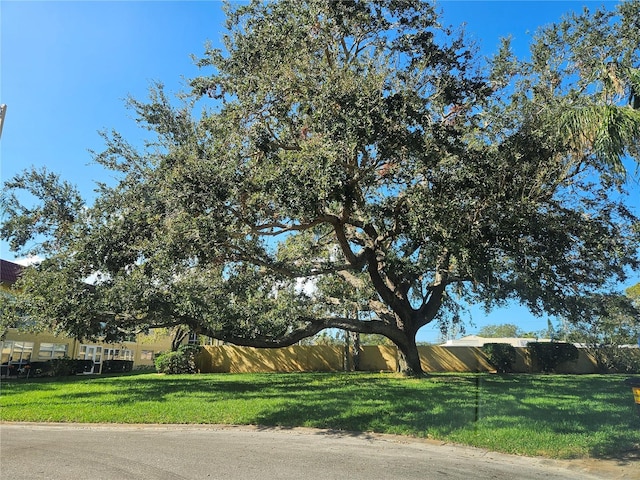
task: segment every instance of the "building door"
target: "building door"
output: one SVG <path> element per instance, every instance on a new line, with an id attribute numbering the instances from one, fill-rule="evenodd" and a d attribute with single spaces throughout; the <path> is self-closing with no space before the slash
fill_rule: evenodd
<path id="1" fill-rule="evenodd" d="M 102 347 L 94 345 L 80 345 L 78 356 L 79 359 L 84 360 L 93 360 L 93 367 L 91 371 L 86 371 L 83 373 L 92 373 L 99 374 L 101 370 L 102 352 Z"/>

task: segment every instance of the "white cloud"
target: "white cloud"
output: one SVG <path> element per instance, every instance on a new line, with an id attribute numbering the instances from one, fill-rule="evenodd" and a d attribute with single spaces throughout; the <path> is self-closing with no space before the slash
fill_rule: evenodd
<path id="1" fill-rule="evenodd" d="M 20 259 L 13 260 L 13 262 L 22 266 L 29 266 L 40 263 L 45 259 L 37 255 L 33 255 L 28 257 Z"/>

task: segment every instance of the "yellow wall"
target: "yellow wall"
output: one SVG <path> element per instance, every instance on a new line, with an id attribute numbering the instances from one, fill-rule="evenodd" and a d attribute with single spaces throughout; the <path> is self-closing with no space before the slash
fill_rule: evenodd
<path id="1" fill-rule="evenodd" d="M 474 347 L 460 347 L 424 346 L 419 348 L 421 363 L 423 370 L 429 372 L 480 372 L 493 370 L 482 350 Z"/>
<path id="2" fill-rule="evenodd" d="M 344 371 L 344 348 L 331 346 L 294 346 L 276 349 L 261 349 L 227 345 L 223 346 L 206 346 L 198 359 L 198 368 L 203 373 L 245 373 L 268 372 L 322 371 Z M 419 347 L 423 370 L 430 372 L 466 372 L 491 371 L 491 367 L 480 349 L 471 347 Z M 360 371 L 397 371 L 397 348 L 393 346 L 363 346 L 360 353 Z"/>
<path id="3" fill-rule="evenodd" d="M 554 370 L 558 373 L 579 374 L 597 373 L 597 365 L 595 361 L 585 350 L 578 349 L 579 356 L 576 361 L 568 361 L 561 364 Z M 516 347 L 516 362 L 514 368 L 514 372 L 519 373 L 536 373 L 540 371 L 539 367 L 535 364 L 526 348 Z"/>
<path id="4" fill-rule="evenodd" d="M 344 367 L 344 351 L 343 347 L 323 346 L 293 346 L 275 349 L 262 349 L 225 345 L 223 346 L 205 346 L 198 357 L 197 361 L 199 370 L 204 373 L 242 373 L 275 372 L 322 371 L 342 371 Z"/>
<path id="5" fill-rule="evenodd" d="M 262 349 L 225 345 L 223 346 L 206 346 L 198 359 L 198 368 L 203 373 L 246 373 L 269 372 L 325 371 L 344 371 L 344 347 L 322 346 L 294 346 L 277 349 Z M 482 349 L 477 347 L 458 347 L 420 346 L 419 351 L 424 372 L 490 372 L 494 371 Z M 397 348 L 393 346 L 362 346 L 360 354 L 360 371 L 396 371 L 398 366 L 397 359 Z M 566 362 L 557 369 L 558 373 L 568 373 L 577 374 L 597 372 L 595 362 L 585 351 L 579 350 L 580 356 L 576 362 Z M 516 362 L 514 370 L 517 373 L 532 373 L 538 371 L 532 362 L 526 348 L 516 347 Z"/>
<path id="6" fill-rule="evenodd" d="M 360 370 L 365 371 L 396 371 L 398 366 L 397 363 L 397 347 L 393 346 L 362 346 L 360 354 Z"/>

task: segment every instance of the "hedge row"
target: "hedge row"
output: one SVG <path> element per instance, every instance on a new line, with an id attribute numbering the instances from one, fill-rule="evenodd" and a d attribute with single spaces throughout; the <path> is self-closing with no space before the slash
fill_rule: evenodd
<path id="1" fill-rule="evenodd" d="M 92 371 L 94 363 L 92 360 L 84 360 L 65 358 L 67 357 L 45 361 L 39 361 L 31 362 L 28 366 L 29 376 L 66 376 L 80 374 Z"/>
<path id="2" fill-rule="evenodd" d="M 35 361 L 30 363 L 26 366 L 24 371 L 31 377 L 48 376 L 66 376 L 93 372 L 94 364 L 93 360 L 83 360 L 67 358 L 63 358 L 44 361 Z M 133 361 L 121 360 L 107 360 L 102 363 L 101 373 L 119 373 L 130 372 L 133 367 Z"/>
<path id="3" fill-rule="evenodd" d="M 577 360 L 579 356 L 578 349 L 573 344 L 553 342 L 530 342 L 527 347 L 532 360 L 538 367 L 544 373 L 554 372 L 559 365 L 567 361 Z M 509 344 L 497 343 L 487 343 L 482 348 L 490 362 L 498 372 L 503 373 L 513 372 L 516 359 L 516 348 Z"/>
<path id="4" fill-rule="evenodd" d="M 133 361 L 125 360 L 105 360 L 102 364 L 102 373 L 120 373 L 131 372 L 133 368 Z"/>

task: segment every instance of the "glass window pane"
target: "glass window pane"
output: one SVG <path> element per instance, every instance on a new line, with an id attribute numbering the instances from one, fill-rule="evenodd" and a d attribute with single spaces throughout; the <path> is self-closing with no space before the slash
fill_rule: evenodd
<path id="1" fill-rule="evenodd" d="M 13 342 L 11 341 L 4 341 L 2 345 L 1 363 L 5 364 L 9 363 L 10 359 L 12 355 L 13 346 Z"/>

